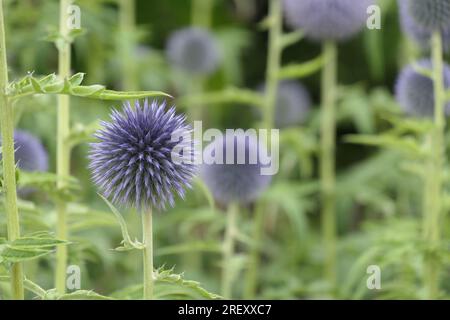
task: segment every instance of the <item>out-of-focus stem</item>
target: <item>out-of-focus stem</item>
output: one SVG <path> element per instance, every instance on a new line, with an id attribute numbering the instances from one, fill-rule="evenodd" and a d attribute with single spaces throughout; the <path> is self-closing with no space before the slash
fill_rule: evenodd
<path id="1" fill-rule="evenodd" d="M 143 280 L 143 296 L 144 300 L 152 300 L 153 298 L 154 285 L 153 270 L 154 270 L 153 263 L 153 243 L 152 216 L 153 214 L 151 209 L 147 212 L 142 212 L 142 219 L 143 241 L 145 247 L 143 251 L 143 271 L 144 275 Z"/>
<path id="2" fill-rule="evenodd" d="M 57 175 L 58 177 L 57 188 L 62 190 L 65 186 L 65 180 L 70 174 L 70 148 L 67 142 L 70 132 L 70 97 L 67 95 L 58 95 L 57 123 Z M 60 0 L 60 35 L 65 39 L 58 44 L 59 64 L 59 77 L 62 79 L 69 77 L 71 72 L 71 43 L 68 38 L 69 32 L 67 21 L 68 21 L 68 7 L 72 4 L 73 0 Z M 66 291 L 66 274 L 68 254 L 67 253 L 67 246 L 61 245 L 57 247 L 56 256 L 56 263 L 55 284 L 57 291 L 61 294 Z M 58 200 L 56 205 L 57 215 L 57 238 L 63 240 L 68 240 L 67 215 L 67 206 L 64 200 Z"/>
<path id="3" fill-rule="evenodd" d="M 214 4 L 215 0 L 192 0 L 191 19 L 193 26 L 200 27 L 208 29 L 212 26 L 212 16 Z"/>
<path id="4" fill-rule="evenodd" d="M 274 112 L 278 88 L 278 78 L 281 60 L 281 55 L 282 49 L 281 45 L 282 29 L 282 17 L 281 0 L 270 0 L 269 7 L 269 21 L 270 25 L 269 34 L 269 50 L 267 59 L 265 99 L 264 124 L 264 128 L 268 130 L 272 129 L 274 125 Z"/>
<path id="5" fill-rule="evenodd" d="M 321 144 L 320 167 L 322 214 L 322 226 L 325 256 L 325 275 L 334 290 L 336 283 L 336 228 L 335 195 L 335 140 L 336 134 L 335 111 L 336 97 L 337 75 L 337 48 L 335 42 L 329 42 L 324 43 L 323 54 L 325 61 L 322 76 L 322 95 L 321 128 Z"/>
<path id="6" fill-rule="evenodd" d="M 135 0 L 119 0 L 120 30 L 120 51 L 121 49 L 123 83 L 124 90 L 130 91 L 139 90 L 137 66 L 135 62 L 136 36 L 136 4 Z"/>
<path id="7" fill-rule="evenodd" d="M 239 209 L 239 205 L 236 203 L 231 203 L 228 208 L 225 235 L 223 246 L 222 276 L 222 296 L 227 299 L 232 298 L 232 290 L 233 286 L 232 283 L 233 279 L 232 268 L 232 262 L 234 254 L 235 241 L 236 229 L 236 221 Z"/>
<path id="8" fill-rule="evenodd" d="M 427 290 L 427 295 L 429 299 L 436 299 L 439 295 L 439 284 L 440 266 L 437 254 L 440 244 L 440 228 L 442 208 L 442 172 L 444 171 L 445 157 L 445 113 L 444 109 L 445 105 L 445 95 L 443 75 L 443 53 L 441 33 L 437 31 L 432 34 L 432 55 L 434 94 L 435 103 L 434 110 L 434 126 L 432 130 L 431 152 L 430 159 L 430 179 L 427 192 L 428 196 L 427 209 L 424 213 L 427 217 L 425 234 L 429 249 L 426 259 L 425 278 Z"/>
<path id="9" fill-rule="evenodd" d="M 5 24 L 3 10 L 3 0 L 0 0 L 0 110 L 1 132 L 2 137 L 1 142 L 3 166 L 3 175 L 4 183 L 3 187 L 5 194 L 5 209 L 7 217 L 7 224 L 8 240 L 13 241 L 20 237 L 20 230 L 19 215 L 17 205 L 16 176 L 15 171 L 14 144 L 14 118 L 12 106 L 6 94 L 6 90 L 8 85 L 8 73 L 5 38 Z M 11 291 L 13 299 L 24 300 L 23 271 L 21 263 L 14 263 L 11 268 Z"/>
<path id="10" fill-rule="evenodd" d="M 249 261 L 247 269 L 247 273 L 245 279 L 246 283 L 245 281 L 244 299 L 254 299 L 257 287 L 257 283 L 260 260 L 260 246 L 262 239 L 264 227 L 264 210 L 263 205 L 264 204 L 260 203 L 256 205 L 255 215 L 253 223 L 253 231 L 252 240 L 254 244 L 251 249 L 249 253 Z"/>

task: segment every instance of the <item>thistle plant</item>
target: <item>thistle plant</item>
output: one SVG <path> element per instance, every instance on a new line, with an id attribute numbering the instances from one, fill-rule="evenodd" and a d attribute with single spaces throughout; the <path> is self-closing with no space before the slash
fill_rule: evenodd
<path id="1" fill-rule="evenodd" d="M 445 9 L 447 5 L 446 2 L 442 2 L 442 10 L 440 10 L 435 14 L 432 9 L 422 8 L 421 12 L 420 7 L 426 4 L 426 1 L 417 5 L 421 6 L 412 8 L 412 5 L 416 6 L 417 4 L 415 4 L 409 0 L 398 0 L 401 27 L 403 32 L 425 49 L 430 49 L 432 32 L 433 30 L 426 26 L 426 24 L 416 22 L 414 15 L 419 15 L 424 22 L 431 23 L 435 23 L 432 21 L 446 20 L 440 15 L 445 15 L 448 9 Z M 450 50 L 450 24 L 442 23 L 439 26 L 445 51 Z M 418 12 L 413 15 L 412 9 Z"/>
<path id="2" fill-rule="evenodd" d="M 238 131 L 231 133 L 227 132 L 224 136 L 217 138 L 205 148 L 204 154 L 222 154 L 223 158 L 222 163 L 205 163 L 201 166 L 200 173 L 205 183 L 211 191 L 215 199 L 220 203 L 228 207 L 225 236 L 223 249 L 222 282 L 222 295 L 226 298 L 232 298 L 233 279 L 232 264 L 234 255 L 236 234 L 237 234 L 237 221 L 239 213 L 239 205 L 254 202 L 268 186 L 271 180 L 271 176 L 261 175 L 261 170 L 264 166 L 261 161 L 260 153 L 264 152 L 265 146 L 259 142 L 255 136 L 246 134 Z M 227 158 L 234 160 L 229 162 Z"/>
<path id="3" fill-rule="evenodd" d="M 170 37 L 167 44 L 167 55 L 171 63 L 178 68 L 192 75 L 206 75 L 210 74 L 216 70 L 220 61 L 220 53 L 214 38 L 210 34 L 207 30 L 196 27 L 192 27 L 175 31 Z"/>
<path id="4" fill-rule="evenodd" d="M 430 72 L 432 71 L 432 62 L 428 59 L 423 59 L 413 64 L 406 66 L 400 73 L 396 82 L 395 93 L 397 101 L 407 114 L 419 117 L 433 118 L 435 105 L 435 96 L 433 79 L 417 71 L 417 67 Z M 444 64 L 443 72 L 444 86 L 447 90 L 450 86 L 450 65 Z M 447 115 L 450 111 L 450 103 L 447 103 L 445 107 L 445 112 Z"/>
<path id="5" fill-rule="evenodd" d="M 323 54 L 324 64 L 322 74 L 321 149 L 320 162 L 320 171 L 322 199 L 322 225 L 325 250 L 325 274 L 332 288 L 336 287 L 336 226 L 335 199 L 336 195 L 335 184 L 335 147 L 337 84 L 337 43 L 350 38 L 360 31 L 363 27 L 367 18 L 366 12 L 369 5 L 373 4 L 373 0 L 363 0 L 359 1 L 347 0 L 305 0 L 301 1 L 291 0 L 283 0 L 287 21 L 293 28 L 299 28 L 303 30 L 307 38 L 323 44 Z"/>
<path id="6" fill-rule="evenodd" d="M 311 108 L 312 102 L 310 95 L 306 88 L 299 82 L 292 80 L 284 80 L 279 83 L 275 107 L 275 113 L 274 126 L 277 128 L 284 128 L 301 124 L 305 121 Z M 264 88 L 260 91 L 264 92 Z"/>
<path id="7" fill-rule="evenodd" d="M 191 180 L 195 174 L 195 166 L 185 161 L 177 161 L 172 154 L 174 148 L 179 145 L 192 148 L 189 141 L 174 140 L 173 137 L 189 135 L 192 129 L 186 124 L 184 116 L 175 114 L 175 107 L 166 110 L 166 103 L 158 104 L 155 100 L 150 104 L 146 100 L 143 105 L 136 101 L 134 108 L 128 103 L 124 107 L 122 112 L 114 110 L 111 115 L 111 122 L 102 122 L 103 128 L 94 135 L 99 141 L 91 144 L 89 156 L 93 180 L 105 197 L 111 199 L 112 203 L 136 208 L 142 217 L 143 238 L 144 292 L 144 299 L 153 299 L 153 266 L 152 209 L 164 210 L 167 205 L 174 206 L 174 194 L 184 197 L 186 187 L 190 187 Z M 193 152 L 185 157 L 191 159 Z"/>
<path id="8" fill-rule="evenodd" d="M 432 79 L 434 96 L 431 101 L 434 101 L 434 112 L 433 119 L 434 125 L 430 133 L 431 147 L 427 167 L 429 168 L 425 183 L 426 187 L 424 198 L 424 228 L 425 240 L 428 245 L 428 254 L 425 259 L 424 278 L 428 297 L 432 299 L 439 296 L 440 263 L 436 255 L 441 243 L 440 237 L 443 206 L 443 182 L 442 173 L 446 164 L 445 149 L 445 110 L 447 104 L 445 90 L 447 83 L 447 70 L 443 60 L 443 36 L 450 26 L 450 0 L 410 0 L 403 4 L 410 15 L 414 23 L 431 34 L 431 60 L 432 72 L 423 72 Z"/>

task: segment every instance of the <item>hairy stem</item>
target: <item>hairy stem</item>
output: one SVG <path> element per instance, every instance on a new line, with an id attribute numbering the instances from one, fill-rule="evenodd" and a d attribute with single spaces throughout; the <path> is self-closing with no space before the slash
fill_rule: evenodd
<path id="1" fill-rule="evenodd" d="M 432 132 L 430 170 L 429 193 L 426 212 L 423 214 L 427 215 L 427 220 L 425 233 L 429 248 L 429 251 L 426 258 L 426 280 L 427 294 L 429 299 L 436 299 L 439 295 L 439 283 L 440 267 L 437 255 L 437 251 L 440 244 L 440 228 L 442 209 L 442 174 L 445 163 L 445 151 L 444 147 L 445 125 L 445 114 L 444 110 L 445 102 L 445 96 L 443 74 L 443 55 L 442 40 L 440 31 L 433 32 L 432 42 L 433 79 L 435 104 L 434 109 L 434 126 Z"/>
<path id="2" fill-rule="evenodd" d="M 222 276 L 222 293 L 221 291 L 223 297 L 229 299 L 232 297 L 232 287 L 233 276 L 232 272 L 233 264 L 232 259 L 233 261 L 235 243 L 236 227 L 236 221 L 239 209 L 239 205 L 235 203 L 231 203 L 228 208 L 225 235 L 223 246 Z"/>
<path id="3" fill-rule="evenodd" d="M 67 142 L 70 132 L 70 97 L 67 95 L 58 95 L 57 126 L 57 173 L 58 177 L 57 188 L 62 190 L 65 186 L 64 179 L 70 175 L 70 148 Z M 60 0 L 60 34 L 65 40 L 58 43 L 59 77 L 63 79 L 70 76 L 71 64 L 71 44 L 68 38 L 69 30 L 67 25 L 68 15 L 68 7 L 72 4 L 73 0 Z M 57 291 L 61 294 L 65 293 L 66 289 L 67 247 L 67 246 L 61 245 L 57 247 L 56 258 L 56 264 L 55 283 Z M 65 201 L 59 200 L 56 205 L 57 215 L 57 237 L 62 240 L 68 240 L 67 215 L 67 206 Z"/>
<path id="4" fill-rule="evenodd" d="M 145 246 L 143 253 L 143 274 L 144 272 L 143 281 L 143 296 L 144 300 L 152 300 L 153 298 L 154 285 L 153 270 L 154 270 L 153 263 L 153 242 L 152 219 L 152 211 L 151 209 L 147 212 L 142 212 L 142 224 L 143 242 Z"/>
<path id="5" fill-rule="evenodd" d="M 3 10 L 3 0 L 0 0 L 0 110 L 1 132 L 2 137 L 1 141 L 3 165 L 3 173 L 4 183 L 3 187 L 5 195 L 5 209 L 7 216 L 7 224 L 8 240 L 13 241 L 20 237 L 20 232 L 19 215 L 17 205 L 16 176 L 15 171 L 14 144 L 14 117 L 11 103 L 6 95 L 6 91 L 8 84 L 8 73 L 5 38 L 5 24 Z M 11 269 L 11 290 L 13 299 L 24 300 L 23 272 L 21 263 L 14 263 Z"/>
<path id="6" fill-rule="evenodd" d="M 335 200 L 335 144 L 336 134 L 335 111 L 336 97 L 337 75 L 337 48 L 335 42 L 325 42 L 323 49 L 323 53 L 325 61 L 322 76 L 322 91 L 321 134 L 321 145 L 320 168 L 322 211 L 322 226 L 325 254 L 325 275 L 333 289 L 336 283 L 336 233 Z"/>

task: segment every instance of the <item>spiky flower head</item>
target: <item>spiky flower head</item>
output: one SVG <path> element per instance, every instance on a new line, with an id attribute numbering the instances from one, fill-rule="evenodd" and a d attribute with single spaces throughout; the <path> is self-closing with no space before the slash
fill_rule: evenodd
<path id="1" fill-rule="evenodd" d="M 48 170 L 48 155 L 46 150 L 39 139 L 30 133 L 22 130 L 15 130 L 14 135 L 15 160 L 18 167 L 22 170 L 31 172 L 36 171 L 40 172 L 44 172 Z M 1 158 L 1 152 L 0 154 L 0 160 Z M 0 143 L 1 146 L 1 140 Z"/>
<path id="2" fill-rule="evenodd" d="M 217 43 L 212 35 L 207 30 L 196 27 L 190 27 L 174 32 L 168 40 L 167 49 L 167 55 L 171 63 L 172 63 L 177 67 L 191 74 L 200 74 L 205 75 L 214 72 L 217 68 L 221 60 L 220 51 Z"/>
<path id="3" fill-rule="evenodd" d="M 204 159 L 200 171 L 201 176 L 217 201 L 222 204 L 228 204 L 233 202 L 244 203 L 249 203 L 256 199 L 267 187 L 271 180 L 271 176 L 262 174 L 262 168 L 266 167 L 268 163 L 263 163 L 261 154 L 265 154 L 265 148 L 255 135 L 248 134 L 240 130 L 236 130 L 216 138 L 213 142 L 206 147 L 203 153 Z M 213 163 L 205 161 L 207 156 L 211 156 L 218 160 Z"/>
<path id="4" fill-rule="evenodd" d="M 278 88 L 275 113 L 275 125 L 278 129 L 300 124 L 306 120 L 312 104 L 310 95 L 306 88 L 298 81 L 284 80 L 279 83 Z M 265 91 L 265 85 L 260 85 L 260 91 Z"/>
<path id="5" fill-rule="evenodd" d="M 364 26 L 368 17 L 367 12 L 367 8 L 375 2 L 372 0 L 288 0 L 283 0 L 287 23 L 293 28 L 298 28 L 303 30 L 308 38 L 318 41 L 331 40 L 340 41 L 351 37 L 360 31 Z"/>
<path id="6" fill-rule="evenodd" d="M 397 79 L 395 90 L 396 99 L 397 101 L 407 114 L 420 117 L 432 117 L 434 114 L 434 85 L 432 79 L 417 72 L 412 65 L 408 65 L 402 70 Z M 450 88 L 450 66 L 444 65 L 443 75 L 445 88 Z M 430 70 L 432 69 L 432 62 L 426 58 L 417 62 L 417 65 L 423 68 Z M 446 114 L 449 114 L 450 110 L 450 103 L 445 106 Z"/>
<path id="7" fill-rule="evenodd" d="M 431 32 L 435 30 L 442 30 L 450 28 L 450 0 L 406 0 L 406 9 L 411 15 L 414 20 L 417 24 Z"/>
<path id="8" fill-rule="evenodd" d="M 111 122 L 102 122 L 103 127 L 94 136 L 99 140 L 91 144 L 89 156 L 93 180 L 105 197 L 110 198 L 113 203 L 135 207 L 139 210 L 145 210 L 151 207 L 165 210 L 167 202 L 170 206 L 174 206 L 174 194 L 184 197 L 186 187 L 190 187 L 190 183 L 195 173 L 195 165 L 186 161 L 182 161 L 173 155 L 180 148 L 191 147 L 188 155 L 184 154 L 183 157 L 189 157 L 194 155 L 191 143 L 187 137 L 192 132 L 192 128 L 187 124 L 185 116 L 176 114 L 174 107 L 167 109 L 165 103 L 159 104 L 154 100 L 150 106 L 147 100 L 142 105 L 137 101 L 133 109 L 129 102 L 124 105 L 122 112 L 113 109 L 111 116 Z"/>
<path id="9" fill-rule="evenodd" d="M 400 22 L 402 31 L 419 44 L 422 48 L 426 49 L 430 49 L 430 43 L 432 32 L 430 29 L 416 22 L 409 9 L 409 0 L 398 0 L 400 18 Z M 443 43 L 444 48 L 447 52 L 450 48 L 450 25 L 447 27 L 441 28 L 441 32 Z"/>

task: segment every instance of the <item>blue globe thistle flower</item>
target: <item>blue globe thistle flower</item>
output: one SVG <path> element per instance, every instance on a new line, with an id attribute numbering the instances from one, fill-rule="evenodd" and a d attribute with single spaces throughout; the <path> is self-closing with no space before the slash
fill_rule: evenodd
<path id="1" fill-rule="evenodd" d="M 410 13 L 414 20 L 417 24 L 431 32 L 435 30 L 442 30 L 450 28 L 450 0 L 407 0 L 405 6 L 406 4 L 406 10 Z"/>
<path id="2" fill-rule="evenodd" d="M 368 17 L 367 12 L 367 8 L 375 2 L 372 0 L 288 0 L 283 0 L 285 13 L 287 22 L 291 27 L 296 28 L 303 29 L 307 37 L 313 40 L 319 41 L 330 40 L 340 41 L 349 38 L 359 32 L 364 26 Z"/>
<path id="3" fill-rule="evenodd" d="M 103 127 L 95 135 L 99 142 L 91 143 L 89 157 L 93 180 L 105 197 L 110 198 L 112 202 L 121 205 L 133 206 L 140 210 L 144 210 L 154 207 L 158 209 L 165 209 L 168 202 L 170 206 L 174 206 L 174 194 L 184 197 L 186 187 L 190 187 L 190 183 L 195 173 L 195 168 L 194 164 L 172 157 L 176 147 L 190 147 L 188 155 L 181 155 L 190 159 L 195 155 L 190 141 L 185 137 L 191 135 L 192 129 L 186 122 L 185 116 L 175 114 L 175 107 L 166 110 L 166 103 L 158 104 L 156 100 L 149 105 L 147 99 L 142 107 L 138 101 L 133 108 L 129 103 L 124 105 L 122 113 L 114 109 L 111 115 L 111 122 L 102 122 Z"/>
<path id="4" fill-rule="evenodd" d="M 171 63 L 172 63 L 177 67 L 191 74 L 201 74 L 205 75 L 214 72 L 217 68 L 221 60 L 219 48 L 214 38 L 207 30 L 195 27 L 190 27 L 174 32 L 169 39 L 167 46 L 167 55 Z"/>
<path id="5" fill-rule="evenodd" d="M 427 28 L 416 22 L 409 9 L 409 0 L 398 0 L 399 9 L 400 17 L 400 22 L 402 31 L 419 44 L 422 48 L 426 49 L 430 49 L 430 43 L 432 32 L 431 30 Z M 448 51 L 450 48 L 450 25 L 446 28 L 441 29 L 443 44 L 445 51 Z"/>
<path id="6" fill-rule="evenodd" d="M 39 139 L 33 135 L 25 131 L 21 130 L 15 130 L 14 135 L 15 159 L 17 165 L 19 169 L 25 171 L 34 172 L 32 171 L 44 172 L 48 170 L 48 155 L 46 150 Z M 0 158 L 1 160 L 1 153 Z M 1 146 L 1 140 L 0 143 Z"/>
<path id="7" fill-rule="evenodd" d="M 275 115 L 275 126 L 278 128 L 283 128 L 300 124 L 306 120 L 312 104 L 310 95 L 306 88 L 299 82 L 288 80 L 279 82 L 276 104 Z M 265 85 L 260 86 L 260 91 L 265 92 Z"/>
<path id="8" fill-rule="evenodd" d="M 414 69 L 412 65 L 408 65 L 402 70 L 397 79 L 395 90 L 396 99 L 397 101 L 407 114 L 420 117 L 432 117 L 434 114 L 434 85 L 432 79 L 418 73 Z M 450 66 L 446 65 L 444 67 L 444 82 L 445 88 L 450 88 Z M 426 58 L 417 63 L 420 67 L 432 70 L 432 62 Z M 450 114 L 450 103 L 445 106 L 446 114 Z"/>
<path id="9" fill-rule="evenodd" d="M 224 136 L 218 137 L 204 149 L 204 162 L 200 170 L 201 176 L 205 183 L 211 191 L 215 199 L 222 204 L 229 204 L 233 202 L 244 203 L 249 203 L 256 199 L 268 186 L 271 180 L 271 176 L 261 174 L 261 169 L 265 167 L 258 153 L 265 152 L 265 148 L 254 135 L 247 134 L 239 130 L 232 133 L 227 132 Z M 218 156 L 222 161 L 219 163 L 207 163 L 205 160 L 206 155 L 216 156 L 222 152 L 222 156 Z M 227 163 L 227 154 L 233 151 L 234 158 L 232 163 Z M 242 153 L 238 153 L 240 149 Z"/>

